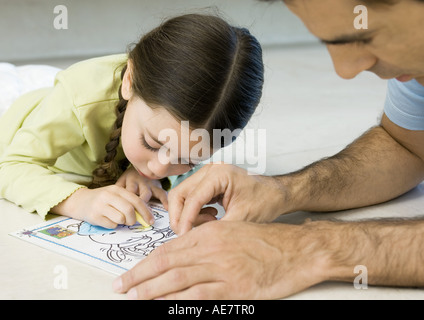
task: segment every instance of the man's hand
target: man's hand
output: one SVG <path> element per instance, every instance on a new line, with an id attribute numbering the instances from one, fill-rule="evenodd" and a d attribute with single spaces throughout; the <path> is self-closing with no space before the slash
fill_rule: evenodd
<path id="1" fill-rule="evenodd" d="M 218 221 L 208 223 L 198 227 L 184 235 L 169 242 L 156 249 L 145 259 L 115 281 L 113 286 L 115 291 L 121 293 L 128 292 L 128 297 L 132 299 L 270 299 L 281 298 L 300 291 L 324 280 L 328 269 L 327 260 L 321 249 L 324 245 L 323 240 L 333 241 L 328 233 L 320 229 L 307 228 L 310 232 L 302 226 L 277 224 L 263 225 L 241 222 Z M 320 233 L 320 237 L 314 237 L 316 232 Z"/>
<path id="2" fill-rule="evenodd" d="M 249 175 L 247 171 L 235 166 L 226 164 L 207 164 L 192 176 L 188 178 L 168 193 L 169 209 L 171 227 L 177 234 L 181 235 L 189 231 L 192 227 L 207 221 L 215 220 L 214 213 L 210 208 L 201 209 L 204 205 L 218 201 L 224 208 L 226 212 L 223 220 L 259 222 L 270 222 L 277 218 L 287 208 L 285 200 L 287 197 L 286 190 L 283 185 L 278 183 L 274 178 L 256 175 Z"/>
<path id="3" fill-rule="evenodd" d="M 391 219 L 353 222 L 307 221 L 301 225 L 271 224 L 255 224 L 243 222 L 217 221 L 201 225 L 186 234 L 163 245 L 129 271 L 114 281 L 114 290 L 121 293 L 128 292 L 128 297 L 134 299 L 273 299 L 287 297 L 321 282 L 328 281 L 341 281 L 353 284 L 356 275 L 355 266 L 362 265 L 368 269 L 368 285 L 424 287 L 423 256 L 419 254 L 424 240 L 424 219 L 396 220 Z"/>

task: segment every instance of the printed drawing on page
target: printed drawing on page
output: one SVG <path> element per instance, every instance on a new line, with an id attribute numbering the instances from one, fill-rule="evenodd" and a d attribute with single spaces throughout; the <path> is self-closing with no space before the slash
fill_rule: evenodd
<path id="1" fill-rule="evenodd" d="M 64 255 L 106 270 L 116 274 L 120 274 L 128 270 L 147 256 L 156 248 L 166 242 L 176 237 L 169 225 L 169 217 L 167 212 L 160 204 L 149 204 L 155 217 L 155 225 L 145 228 L 138 223 L 133 226 L 120 225 L 115 229 L 107 229 L 89 224 L 89 223 L 63 217 L 56 218 L 40 225 L 13 233 L 11 235 Z"/>

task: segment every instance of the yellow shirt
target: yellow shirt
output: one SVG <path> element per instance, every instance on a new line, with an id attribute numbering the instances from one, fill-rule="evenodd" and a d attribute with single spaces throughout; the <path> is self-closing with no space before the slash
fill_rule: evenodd
<path id="1" fill-rule="evenodd" d="M 70 196 L 73 192 L 91 182 L 92 172 L 106 155 L 105 146 L 108 141 L 113 124 L 116 119 L 115 108 L 119 99 L 118 92 L 121 82 L 120 73 L 127 60 L 127 54 L 119 54 L 80 62 L 57 74 L 54 87 L 33 91 L 19 98 L 0 119 L 0 196 L 22 207 L 29 212 L 37 212 L 43 219 L 50 209 Z M 117 160 L 123 159 L 124 155 L 121 146 L 118 151 Z M 77 175 L 79 182 L 72 181 L 66 173 Z"/>

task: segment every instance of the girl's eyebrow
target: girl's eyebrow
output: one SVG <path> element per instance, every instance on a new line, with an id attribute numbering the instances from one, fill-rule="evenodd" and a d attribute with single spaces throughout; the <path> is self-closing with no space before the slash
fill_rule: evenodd
<path id="1" fill-rule="evenodd" d="M 340 45 L 358 42 L 361 41 L 368 40 L 371 36 L 375 34 L 376 30 L 368 30 L 363 32 L 351 34 L 347 34 L 339 36 L 331 40 L 328 40 L 320 39 L 320 42 L 327 45 Z"/>

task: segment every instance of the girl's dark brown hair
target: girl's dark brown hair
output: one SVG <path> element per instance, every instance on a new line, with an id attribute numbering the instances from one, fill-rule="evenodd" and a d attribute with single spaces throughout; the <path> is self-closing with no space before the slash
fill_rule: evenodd
<path id="1" fill-rule="evenodd" d="M 189 121 L 191 128 L 204 128 L 210 132 L 214 129 L 230 129 L 231 131 L 244 128 L 253 114 L 261 99 L 264 77 L 264 71 L 261 46 L 255 37 L 246 29 L 231 26 L 221 18 L 211 15 L 189 14 L 170 19 L 144 36 L 127 55 L 133 66 L 132 75 L 133 93 L 141 98 L 151 107 L 163 107 L 180 121 Z M 116 110 L 117 118 L 112 131 L 110 141 L 106 146 L 106 155 L 102 164 L 93 171 L 93 186 L 102 186 L 115 183 L 129 164 L 126 160 L 118 164 L 115 160 L 120 139 L 122 122 L 127 103 L 121 96 Z M 126 69 L 126 65 L 121 74 L 121 79 Z"/>

